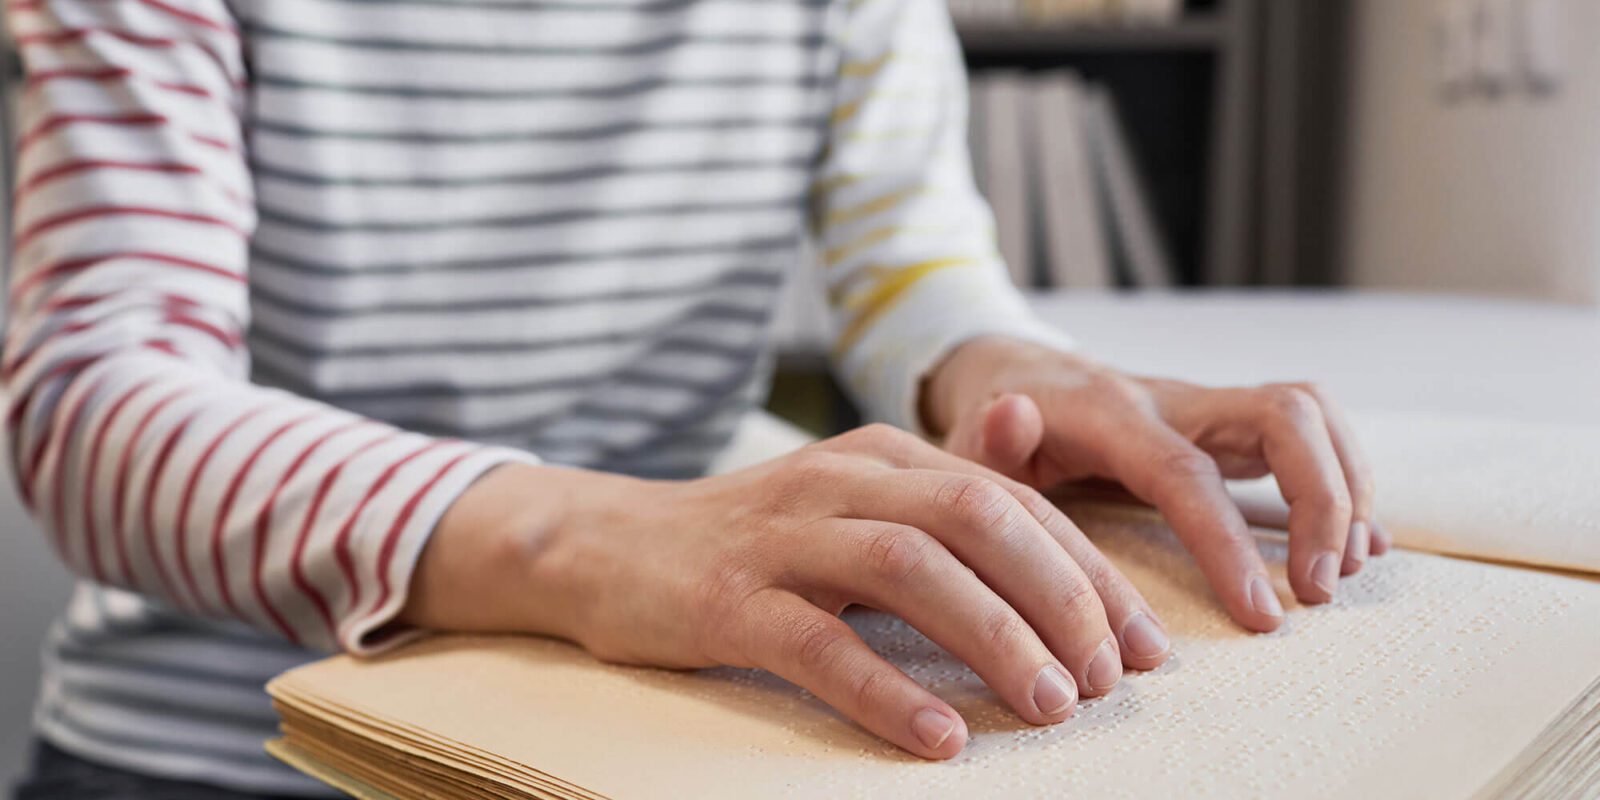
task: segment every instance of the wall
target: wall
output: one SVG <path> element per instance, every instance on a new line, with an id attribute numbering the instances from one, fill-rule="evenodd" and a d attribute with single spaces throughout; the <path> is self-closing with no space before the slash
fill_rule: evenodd
<path id="1" fill-rule="evenodd" d="M 0 458 L 0 797 L 10 797 L 10 785 L 25 767 L 31 739 L 31 713 L 38 684 L 40 647 L 49 624 L 65 605 L 71 584 L 67 571 L 55 558 L 48 541 L 22 505 L 14 489 L 9 458 Z M 7 192 L 0 191 L 0 218 L 8 217 Z M 4 228 L 0 225 L 0 253 L 9 253 Z M 0 165 L 0 186 L 9 186 L 10 179 Z M 5 321 L 0 315 L 0 329 Z"/>
<path id="2" fill-rule="evenodd" d="M 1555 93 L 1540 97 L 1521 90 L 1493 98 L 1475 96 L 1447 103 L 1439 90 L 1434 0 L 1356 0 L 1350 40 L 1348 167 L 1341 252 L 1345 275 L 1356 285 L 1517 296 L 1600 305 L 1600 46 L 1600 1 L 1565 0 L 1559 4 L 1565 21 L 1564 81 Z"/>

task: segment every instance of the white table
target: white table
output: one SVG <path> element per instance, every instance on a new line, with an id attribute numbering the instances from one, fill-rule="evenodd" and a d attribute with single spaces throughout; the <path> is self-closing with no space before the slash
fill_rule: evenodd
<path id="1" fill-rule="evenodd" d="M 1449 296 L 1325 290 L 1319 291 L 1050 292 L 1029 298 L 1037 314 L 1069 331 L 1093 356 L 1128 370 L 1215 385 L 1241 385 L 1283 380 L 1314 380 L 1324 385 L 1349 410 L 1500 417 L 1527 421 L 1600 425 L 1600 311 L 1558 305 Z M 806 436 L 770 418 L 750 419 L 717 467 L 724 470 L 750 464 L 803 443 Z M 806 312 L 790 305 L 780 317 L 775 334 L 780 351 L 820 362 L 822 324 L 797 324 Z"/>
<path id="2" fill-rule="evenodd" d="M 1176 293 L 1054 293 L 1034 298 L 1035 311 L 1069 331 L 1095 356 L 1129 370 L 1214 384 L 1310 379 L 1323 383 L 1347 408 L 1372 410 L 1483 415 L 1538 421 L 1600 424 L 1600 311 L 1563 306 L 1442 296 L 1349 292 L 1200 292 Z"/>

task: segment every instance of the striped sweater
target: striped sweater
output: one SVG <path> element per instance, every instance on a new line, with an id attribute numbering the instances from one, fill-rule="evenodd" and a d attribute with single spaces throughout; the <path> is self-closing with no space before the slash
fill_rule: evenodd
<path id="1" fill-rule="evenodd" d="M 259 791 L 316 794 L 319 788 L 262 755 L 274 722 L 260 685 L 274 673 L 326 651 L 371 652 L 412 635 L 393 623 L 417 558 L 441 512 L 481 473 L 508 460 L 537 460 L 668 478 L 695 476 L 764 391 L 769 362 L 763 346 L 776 292 L 809 236 L 833 314 L 837 372 L 873 415 L 913 427 L 919 377 L 957 342 L 986 332 L 1057 341 L 1027 314 L 996 256 L 989 217 L 968 176 L 960 55 L 940 0 L 6 0 L 6 16 L 23 60 L 8 328 L 3 369 L 9 454 L 23 498 L 81 586 L 49 642 L 37 725 L 42 737 L 81 756 L 142 771 Z"/>

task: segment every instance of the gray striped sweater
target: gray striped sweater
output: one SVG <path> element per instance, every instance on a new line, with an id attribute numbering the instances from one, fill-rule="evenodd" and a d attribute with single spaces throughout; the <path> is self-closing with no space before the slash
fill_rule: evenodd
<path id="1" fill-rule="evenodd" d="M 81 587 L 49 642 L 37 726 L 42 737 L 81 756 L 146 772 L 260 791 L 318 794 L 320 788 L 266 758 L 260 747 L 274 726 L 262 682 L 322 651 L 372 652 L 415 635 L 392 623 L 421 550 L 443 509 L 480 474 L 505 460 L 544 461 L 667 478 L 695 476 L 766 389 L 766 329 L 778 287 L 810 236 L 833 315 L 835 368 L 873 415 L 912 427 L 919 377 L 956 343 L 984 332 L 1059 341 L 1027 314 L 996 256 L 990 220 L 966 168 L 960 55 L 940 0 L 9 0 L 6 15 L 25 62 L 5 364 L 9 453 L 23 497 Z"/>

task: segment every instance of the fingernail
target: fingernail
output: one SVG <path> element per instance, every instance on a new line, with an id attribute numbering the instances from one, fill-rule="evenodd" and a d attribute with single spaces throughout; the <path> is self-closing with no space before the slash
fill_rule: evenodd
<path id="1" fill-rule="evenodd" d="M 1352 567 L 1359 568 L 1368 558 L 1370 551 L 1370 529 L 1366 523 L 1358 521 L 1352 523 L 1346 547 L 1345 558 L 1347 571 L 1353 571 Z"/>
<path id="2" fill-rule="evenodd" d="M 1310 572 L 1311 581 L 1319 588 L 1325 591 L 1331 598 L 1335 592 L 1340 569 L 1341 558 L 1339 554 L 1329 551 L 1317 556 L 1313 562 Z"/>
<path id="3" fill-rule="evenodd" d="M 1058 666 L 1050 665 L 1041 670 L 1036 680 L 1032 696 L 1037 709 L 1046 716 L 1054 716 L 1064 711 L 1076 701 L 1076 689 L 1072 682 Z"/>
<path id="4" fill-rule="evenodd" d="M 912 721 L 913 733 L 929 750 L 937 750 L 955 729 L 955 721 L 945 714 L 933 708 L 926 708 L 917 712 Z"/>
<path id="5" fill-rule="evenodd" d="M 1256 576 L 1251 579 L 1248 592 L 1251 605 L 1259 613 L 1276 618 L 1285 616 L 1282 607 L 1275 593 L 1267 579 L 1263 576 Z"/>
<path id="6" fill-rule="evenodd" d="M 1096 692 L 1103 692 L 1114 687 L 1122 675 L 1121 660 L 1109 639 L 1101 644 L 1085 673 L 1085 677 L 1089 688 Z"/>
<path id="7" fill-rule="evenodd" d="M 1137 612 L 1125 622 L 1123 630 L 1123 644 L 1136 657 L 1148 659 L 1157 657 L 1167 652 L 1170 647 L 1170 640 L 1158 624 L 1146 614 L 1142 612 Z"/>

